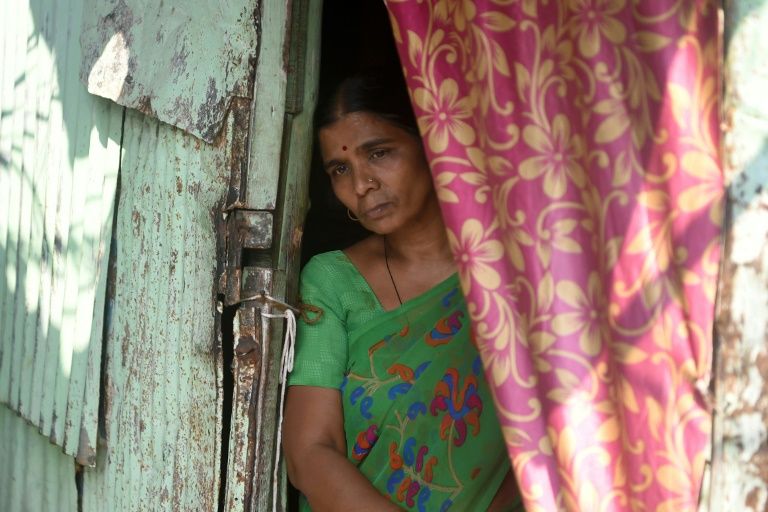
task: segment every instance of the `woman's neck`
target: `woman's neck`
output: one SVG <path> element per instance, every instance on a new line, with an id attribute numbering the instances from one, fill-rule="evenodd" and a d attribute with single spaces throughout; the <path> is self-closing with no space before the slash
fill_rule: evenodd
<path id="1" fill-rule="evenodd" d="M 452 257 L 444 223 L 438 207 L 435 203 L 435 209 L 422 217 L 423 221 L 411 224 L 395 232 L 384 236 L 389 252 L 390 258 L 399 260 L 404 263 L 437 262 L 452 261 Z"/>

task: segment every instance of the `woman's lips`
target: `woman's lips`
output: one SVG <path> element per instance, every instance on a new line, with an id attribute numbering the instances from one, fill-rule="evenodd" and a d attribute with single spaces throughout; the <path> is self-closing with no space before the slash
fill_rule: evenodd
<path id="1" fill-rule="evenodd" d="M 392 204 L 389 202 L 384 202 L 366 210 L 363 215 L 369 219 L 375 220 L 380 218 L 384 216 L 388 213 L 390 208 Z"/>

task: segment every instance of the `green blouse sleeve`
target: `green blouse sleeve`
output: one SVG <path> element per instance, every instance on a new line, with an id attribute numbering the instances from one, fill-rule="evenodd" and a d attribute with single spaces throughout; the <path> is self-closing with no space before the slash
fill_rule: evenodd
<path id="1" fill-rule="evenodd" d="M 328 258 L 314 257 L 305 267 L 301 275 L 300 293 L 302 302 L 320 309 L 322 313 L 310 313 L 310 321 L 317 319 L 315 323 L 306 323 L 302 318 L 298 321 L 295 359 L 293 370 L 289 378 L 289 385 L 303 385 L 336 388 L 340 387 L 346 370 L 348 353 L 347 327 L 344 313 L 338 292 L 333 285 L 339 276 Z"/>

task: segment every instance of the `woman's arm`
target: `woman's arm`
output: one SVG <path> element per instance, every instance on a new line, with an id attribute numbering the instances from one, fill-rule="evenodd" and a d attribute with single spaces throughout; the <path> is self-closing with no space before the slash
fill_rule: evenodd
<path id="1" fill-rule="evenodd" d="M 343 417 L 340 390 L 311 386 L 290 386 L 287 393 L 284 417 L 283 435 L 288 474 L 292 484 L 306 496 L 313 512 L 335 511 L 400 511 L 398 507 L 379 493 L 346 457 L 346 445 L 343 426 Z"/>
<path id="2" fill-rule="evenodd" d="M 501 484 L 496 494 L 487 511 L 488 512 L 502 512 L 512 510 L 511 506 L 514 504 L 519 503 L 519 492 L 516 483 L 514 474 L 512 469 L 510 469 Z"/>

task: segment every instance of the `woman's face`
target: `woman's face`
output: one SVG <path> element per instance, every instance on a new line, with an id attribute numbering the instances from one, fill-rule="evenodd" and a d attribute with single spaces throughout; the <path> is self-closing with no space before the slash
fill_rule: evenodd
<path id="1" fill-rule="evenodd" d="M 376 115 L 365 112 L 354 112 L 345 115 L 335 122 L 320 130 L 319 139 L 324 168 L 330 178 L 335 195 L 360 221 L 364 227 L 378 234 L 389 234 L 420 220 L 425 220 L 424 215 L 440 214 L 429 170 L 420 141 L 409 133 Z"/>

